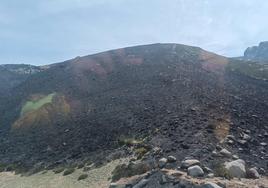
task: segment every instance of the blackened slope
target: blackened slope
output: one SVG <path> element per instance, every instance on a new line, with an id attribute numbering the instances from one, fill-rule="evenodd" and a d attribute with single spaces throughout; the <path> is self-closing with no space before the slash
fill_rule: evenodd
<path id="1" fill-rule="evenodd" d="M 161 146 L 167 154 L 173 154 L 180 158 L 189 155 L 205 160 L 209 160 L 208 156 L 215 147 L 215 145 L 229 133 L 237 134 L 240 121 L 249 122 L 243 129 L 252 126 L 254 139 L 259 132 L 268 130 L 267 128 L 258 126 L 251 120 L 253 115 L 244 110 L 254 103 L 251 111 L 258 116 L 258 125 L 265 124 L 268 115 L 262 112 L 267 106 L 267 83 L 262 81 L 254 80 L 224 69 L 230 63 L 229 59 L 204 51 L 199 48 L 173 44 L 156 44 L 122 49 L 102 53 L 89 56 L 76 58 L 54 66 L 43 72 L 34 75 L 24 83 L 13 90 L 12 97 L 4 101 L 1 116 L 5 126 L 10 128 L 13 122 L 17 120 L 21 106 L 28 97 L 34 94 L 40 94 L 47 95 L 51 93 L 57 93 L 60 97 L 64 97 L 72 109 L 67 119 L 60 119 L 51 125 L 43 127 L 34 126 L 26 131 L 16 130 L 8 136 L 4 136 L 0 146 L 1 152 L 1 161 L 12 162 L 17 161 L 31 165 L 41 161 L 48 163 L 68 161 L 87 156 L 93 151 L 117 148 L 117 139 L 123 135 L 142 137 L 148 137 L 152 145 Z M 261 148 L 253 147 L 254 152 L 261 156 Z M 263 141 L 265 138 L 257 138 L 257 141 Z M 243 117 L 237 116 L 243 112 Z M 240 154 L 247 156 L 246 152 Z M 240 146 L 235 144 L 235 148 Z"/>

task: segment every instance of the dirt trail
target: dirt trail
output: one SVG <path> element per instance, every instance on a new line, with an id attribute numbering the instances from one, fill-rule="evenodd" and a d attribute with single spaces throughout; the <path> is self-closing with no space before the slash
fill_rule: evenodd
<path id="1" fill-rule="evenodd" d="M 80 175 L 85 173 L 81 170 L 76 169 L 76 171 L 70 175 L 64 176 L 60 173 L 55 175 L 53 171 L 47 171 L 46 173 L 42 172 L 29 176 L 24 176 L 16 175 L 11 172 L 4 172 L 0 173 L 0 188 L 75 188 L 104 188 L 109 187 L 110 182 L 109 180 L 111 173 L 115 167 L 117 165 L 126 161 L 122 159 L 113 161 L 102 167 L 95 169 L 89 170 L 91 171 L 85 172 L 89 175 L 87 179 L 78 181 L 77 179 Z"/>

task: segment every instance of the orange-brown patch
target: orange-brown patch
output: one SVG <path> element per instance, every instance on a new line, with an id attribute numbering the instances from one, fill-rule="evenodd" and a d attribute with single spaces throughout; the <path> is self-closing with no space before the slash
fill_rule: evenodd
<path id="1" fill-rule="evenodd" d="M 226 65 L 229 63 L 228 58 L 211 53 L 204 51 L 202 51 L 199 58 L 203 61 L 202 66 L 205 69 L 209 71 L 222 74 L 223 73 L 224 73 Z"/>

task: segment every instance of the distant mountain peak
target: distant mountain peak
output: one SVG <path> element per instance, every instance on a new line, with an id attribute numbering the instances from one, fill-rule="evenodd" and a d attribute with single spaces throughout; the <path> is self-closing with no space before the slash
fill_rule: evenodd
<path id="1" fill-rule="evenodd" d="M 250 47 L 247 48 L 244 53 L 244 59 L 248 60 L 259 61 L 268 61 L 268 41 L 262 41 L 264 42 L 260 42 L 258 46 L 254 46 Z"/>

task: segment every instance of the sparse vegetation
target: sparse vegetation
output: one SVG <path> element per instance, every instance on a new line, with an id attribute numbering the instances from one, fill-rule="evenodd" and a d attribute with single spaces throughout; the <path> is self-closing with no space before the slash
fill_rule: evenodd
<path id="1" fill-rule="evenodd" d="M 148 164 L 144 163 L 140 163 L 134 164 L 136 163 L 131 163 L 127 165 L 125 164 L 121 164 L 116 167 L 112 173 L 112 181 L 116 181 L 123 177 L 130 177 L 135 175 L 142 174 L 150 170 L 150 166 Z"/>
<path id="2" fill-rule="evenodd" d="M 223 164 L 219 163 L 218 163 L 214 166 L 215 176 L 218 177 L 223 177 L 229 180 L 233 178 L 226 168 L 225 168 Z"/>
<path id="3" fill-rule="evenodd" d="M 81 163 L 77 165 L 77 168 L 80 169 L 84 167 L 84 165 L 85 164 Z"/>
<path id="4" fill-rule="evenodd" d="M 78 181 L 85 179 L 88 177 L 88 174 L 83 174 L 78 177 Z"/>
<path id="5" fill-rule="evenodd" d="M 134 139 L 136 138 L 130 138 L 123 137 L 119 138 L 118 142 L 120 146 L 127 145 L 127 146 L 131 146 L 136 145 L 142 143 L 142 141 L 140 140 Z"/>
<path id="6" fill-rule="evenodd" d="M 56 174 L 60 173 L 64 171 L 64 168 L 63 167 L 59 167 L 55 169 L 52 171 Z"/>
<path id="7" fill-rule="evenodd" d="M 140 147 L 136 149 L 135 152 L 139 160 L 140 159 L 148 152 L 148 149 L 144 147 Z"/>
<path id="8" fill-rule="evenodd" d="M 73 173 L 75 170 L 74 168 L 70 168 L 66 170 L 65 170 L 63 174 L 63 176 L 69 175 Z"/>

